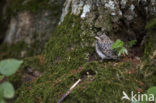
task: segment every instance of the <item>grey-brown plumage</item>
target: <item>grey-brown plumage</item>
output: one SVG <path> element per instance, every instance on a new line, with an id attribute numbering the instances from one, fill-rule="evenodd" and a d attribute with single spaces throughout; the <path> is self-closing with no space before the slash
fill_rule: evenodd
<path id="1" fill-rule="evenodd" d="M 100 36 L 98 37 L 94 37 L 97 39 L 96 46 L 96 51 L 99 56 L 103 59 L 117 59 L 117 54 L 116 56 L 115 51 L 111 50 L 113 42 L 114 41 L 111 41 L 109 37 L 105 34 L 104 33 Z"/>

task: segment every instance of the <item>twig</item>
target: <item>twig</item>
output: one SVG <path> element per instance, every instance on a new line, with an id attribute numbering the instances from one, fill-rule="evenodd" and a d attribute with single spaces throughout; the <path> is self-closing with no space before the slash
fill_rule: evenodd
<path id="1" fill-rule="evenodd" d="M 81 79 L 80 79 L 74 83 L 70 88 L 62 97 L 57 103 L 61 103 L 70 93 L 76 86 L 77 85 L 81 82 Z"/>

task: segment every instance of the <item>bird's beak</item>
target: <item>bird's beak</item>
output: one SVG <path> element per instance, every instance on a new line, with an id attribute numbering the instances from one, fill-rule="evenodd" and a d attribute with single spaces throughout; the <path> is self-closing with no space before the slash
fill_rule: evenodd
<path id="1" fill-rule="evenodd" d="M 96 36 L 95 38 L 98 40 L 100 40 L 100 38 Z"/>

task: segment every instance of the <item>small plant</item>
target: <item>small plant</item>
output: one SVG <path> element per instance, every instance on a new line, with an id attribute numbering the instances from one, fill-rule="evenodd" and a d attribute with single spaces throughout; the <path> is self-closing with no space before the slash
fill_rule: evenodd
<path id="1" fill-rule="evenodd" d="M 154 103 L 156 103 L 156 86 L 154 86 L 152 87 L 147 90 L 147 94 L 150 95 L 148 94 L 153 94 L 155 98 L 155 99 Z"/>
<path id="2" fill-rule="evenodd" d="M 128 46 L 130 48 L 136 44 L 137 40 L 131 40 L 133 41 L 129 41 Z"/>
<path id="3" fill-rule="evenodd" d="M 0 62 L 0 103 L 6 103 L 5 100 L 6 99 L 10 99 L 14 97 L 15 91 L 14 87 L 13 86 L 10 82 L 4 80 L 7 78 L 7 77 L 15 73 L 19 68 L 23 62 L 24 61 L 13 59 L 9 59 L 1 61 Z"/>
<path id="4" fill-rule="evenodd" d="M 128 51 L 124 46 L 124 42 L 119 39 L 118 38 L 112 46 L 112 50 L 116 50 L 118 52 L 118 56 L 125 55 L 125 54 L 128 55 Z"/>

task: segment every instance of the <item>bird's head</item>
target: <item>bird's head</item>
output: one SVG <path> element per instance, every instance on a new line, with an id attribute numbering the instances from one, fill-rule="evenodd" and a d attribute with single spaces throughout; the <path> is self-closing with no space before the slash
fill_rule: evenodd
<path id="1" fill-rule="evenodd" d="M 97 39 L 99 41 L 101 41 L 101 38 L 97 36 L 94 38 Z"/>
<path id="2" fill-rule="evenodd" d="M 104 34 L 100 36 L 96 36 L 95 38 L 99 41 L 103 41 L 102 42 L 106 40 L 108 37 Z"/>

